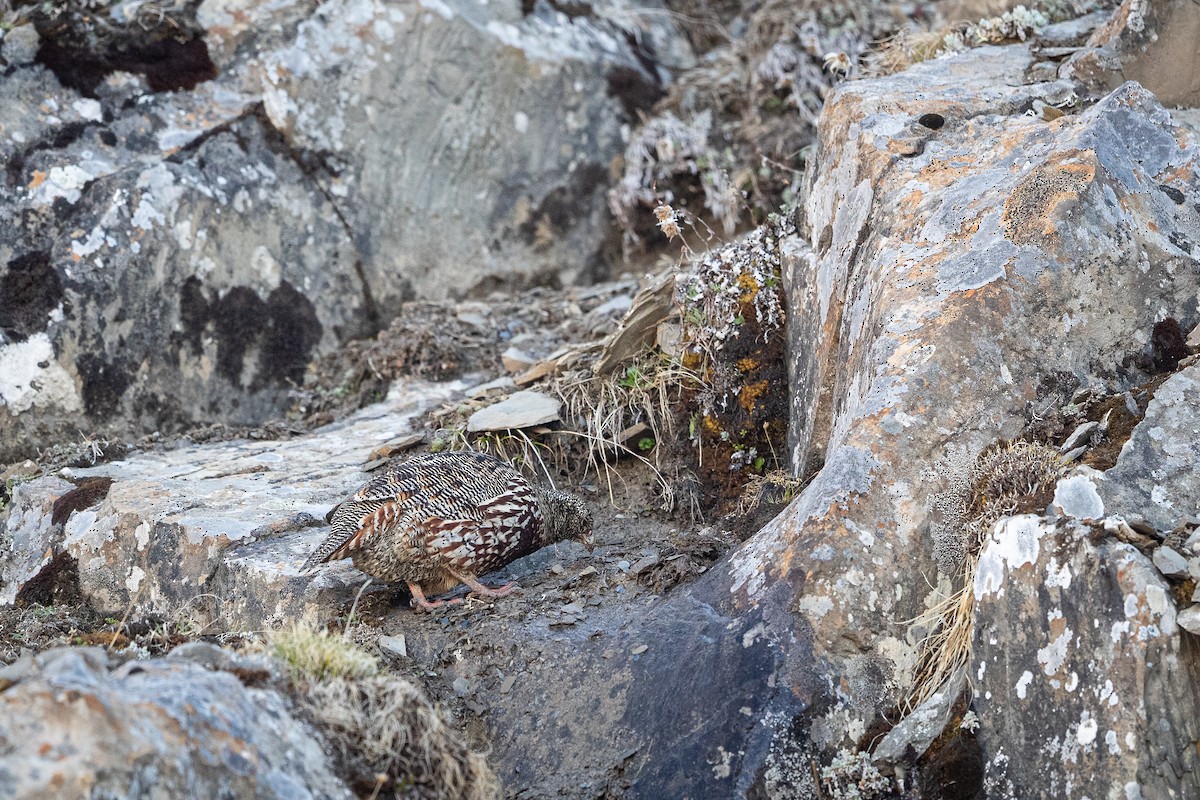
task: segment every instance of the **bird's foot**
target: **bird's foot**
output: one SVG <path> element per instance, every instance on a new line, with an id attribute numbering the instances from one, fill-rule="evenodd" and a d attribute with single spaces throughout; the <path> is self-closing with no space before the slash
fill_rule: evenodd
<path id="1" fill-rule="evenodd" d="M 446 600 L 428 600 L 419 586 L 408 581 L 408 587 L 413 597 L 421 608 L 428 610 L 433 610 L 446 605 L 457 605 L 463 603 L 463 598 L 453 598 Z"/>
<path id="2" fill-rule="evenodd" d="M 511 582 L 495 589 L 490 588 L 485 586 L 474 577 L 469 575 L 463 574 L 453 573 L 458 579 L 472 590 L 472 593 L 481 597 L 489 597 L 493 598 L 502 597 L 510 593 L 516 586 Z"/>

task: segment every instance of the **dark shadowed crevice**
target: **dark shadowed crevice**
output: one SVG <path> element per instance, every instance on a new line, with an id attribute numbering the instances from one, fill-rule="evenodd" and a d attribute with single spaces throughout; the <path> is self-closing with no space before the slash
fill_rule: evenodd
<path id="1" fill-rule="evenodd" d="M 0 329 L 12 341 L 18 342 L 46 329 L 49 315 L 63 300 L 63 290 L 61 281 L 51 262 L 50 251 L 35 251 L 18 256 L 10 261 L 0 280 Z"/>
<path id="2" fill-rule="evenodd" d="M 36 60 L 55 74 L 61 84 L 94 98 L 99 84 L 115 70 L 143 75 L 152 91 L 192 90 L 197 84 L 216 78 L 217 71 L 203 38 L 204 31 L 195 18 L 195 4 L 182 4 L 180 8 L 163 10 L 150 3 L 133 9 L 133 18 L 113 18 L 109 7 L 76 1 L 59 3 L 26 4 L 25 17 L 37 29 L 41 42 Z"/>

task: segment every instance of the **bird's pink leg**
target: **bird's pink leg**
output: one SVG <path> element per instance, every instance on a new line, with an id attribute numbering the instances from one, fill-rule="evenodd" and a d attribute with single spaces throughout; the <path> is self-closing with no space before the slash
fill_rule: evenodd
<path id="1" fill-rule="evenodd" d="M 456 598 L 449 600 L 439 600 L 431 601 L 427 600 L 423 592 L 419 586 L 412 582 L 406 582 L 409 589 L 419 606 L 427 610 L 432 610 L 441 606 L 458 604 L 463 602 L 463 598 Z"/>
<path id="2" fill-rule="evenodd" d="M 486 597 L 502 597 L 510 593 L 516 586 L 511 582 L 503 586 L 496 589 L 492 589 L 485 586 L 472 576 L 452 571 L 451 573 L 463 583 L 469 587 L 475 594 Z"/>

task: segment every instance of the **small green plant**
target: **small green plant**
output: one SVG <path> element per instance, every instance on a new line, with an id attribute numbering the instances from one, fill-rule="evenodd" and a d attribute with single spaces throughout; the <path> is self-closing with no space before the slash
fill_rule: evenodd
<path id="1" fill-rule="evenodd" d="M 643 452 L 649 451 L 655 447 L 656 442 L 653 437 L 642 437 L 637 443 L 638 449 Z"/>
<path id="2" fill-rule="evenodd" d="M 371 654 L 340 636 L 302 624 L 296 624 L 270 634 L 270 652 L 286 665 L 293 679 L 299 681 L 326 681 L 337 678 L 363 678 L 375 675 L 379 670 L 378 660 Z"/>

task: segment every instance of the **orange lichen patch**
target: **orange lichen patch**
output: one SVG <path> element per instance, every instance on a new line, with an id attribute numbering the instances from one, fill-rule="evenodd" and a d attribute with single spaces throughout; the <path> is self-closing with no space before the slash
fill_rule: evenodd
<path id="1" fill-rule="evenodd" d="M 754 383 L 745 385 L 739 393 L 739 404 L 748 412 L 752 412 L 756 409 L 757 402 L 768 390 L 769 386 L 766 380 Z"/>
<path id="2" fill-rule="evenodd" d="M 755 359 L 748 357 L 737 360 L 736 365 L 737 369 L 743 373 L 752 371 L 758 367 L 759 363 Z"/>
<path id="3" fill-rule="evenodd" d="M 1197 169 L 1197 165 L 1191 161 L 1187 161 L 1177 166 L 1166 170 L 1154 176 L 1155 181 L 1161 184 L 1165 184 L 1179 188 L 1185 188 L 1190 185 L 1194 171 Z M 1181 149 L 1184 149 L 1187 145 L 1181 144 Z"/>
<path id="4" fill-rule="evenodd" d="M 897 204 L 898 211 L 904 216 L 912 216 L 924 198 L 924 192 L 919 189 L 914 189 L 899 200 Z"/>
<path id="5" fill-rule="evenodd" d="M 1006 236 L 1016 244 L 1040 244 L 1046 238 L 1054 235 L 1060 216 L 1060 207 L 1078 199 L 1095 178 L 1094 154 L 1089 151 L 1085 153 L 1065 153 L 1058 163 L 1050 163 L 1036 169 L 1024 179 L 1005 203 L 1004 218 Z"/>
<path id="6" fill-rule="evenodd" d="M 33 180 L 26 186 L 30 190 L 35 190 L 45 181 L 48 176 L 48 173 L 40 170 L 33 170 Z"/>
<path id="7" fill-rule="evenodd" d="M 753 302 L 760 288 L 756 280 L 749 274 L 743 272 L 738 276 L 737 281 L 738 286 L 742 289 L 742 293 L 740 297 L 741 302 L 747 304 Z"/>
<path id="8" fill-rule="evenodd" d="M 973 174 L 978 171 L 978 165 L 974 162 L 962 163 L 966 160 L 960 156 L 953 159 L 931 159 L 928 165 L 920 171 L 919 178 L 932 188 L 943 188 L 966 176 Z"/>

